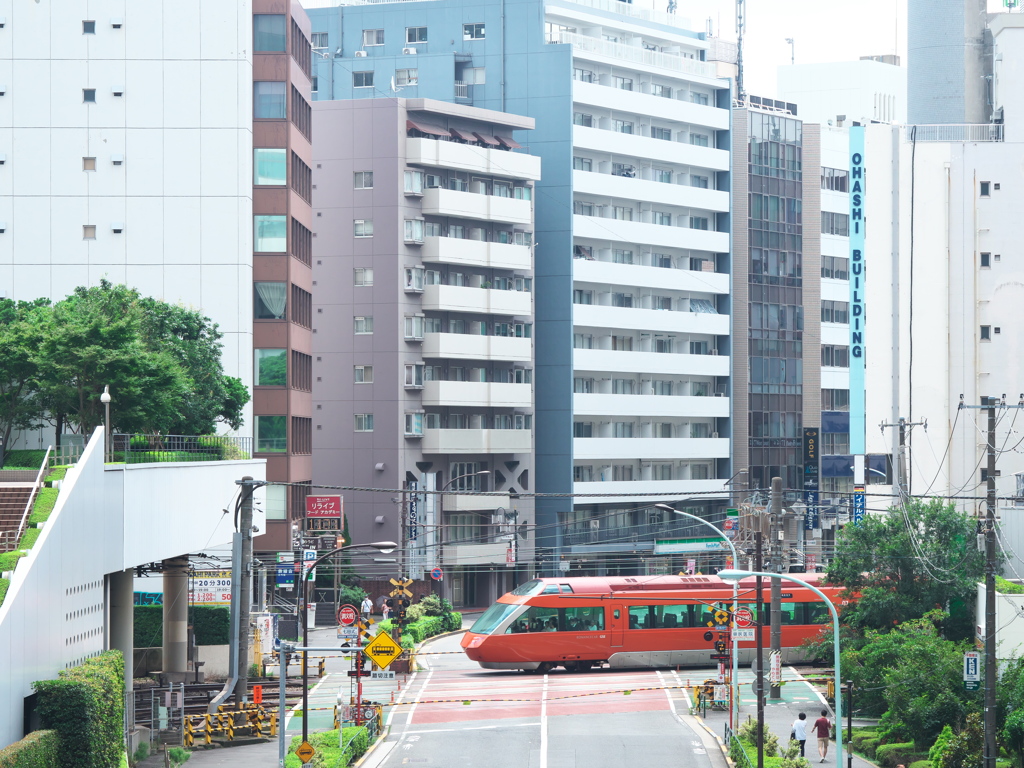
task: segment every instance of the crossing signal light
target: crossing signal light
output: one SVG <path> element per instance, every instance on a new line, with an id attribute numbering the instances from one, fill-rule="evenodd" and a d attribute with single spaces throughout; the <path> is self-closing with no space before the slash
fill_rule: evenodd
<path id="1" fill-rule="evenodd" d="M 715 651 L 718 653 L 722 653 L 726 652 L 727 648 L 727 643 L 723 640 L 717 640 L 714 644 Z"/>
<path id="2" fill-rule="evenodd" d="M 714 639 L 714 635 L 715 634 L 710 631 L 706 631 L 703 636 L 703 639 L 708 642 L 710 642 Z"/>
<path id="3" fill-rule="evenodd" d="M 396 606 L 395 599 L 393 598 L 388 598 L 384 601 L 388 608 L 393 610 Z"/>

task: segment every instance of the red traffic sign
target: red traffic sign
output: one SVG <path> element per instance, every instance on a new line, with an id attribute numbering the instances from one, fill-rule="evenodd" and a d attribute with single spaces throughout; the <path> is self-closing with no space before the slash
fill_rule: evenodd
<path id="1" fill-rule="evenodd" d="M 443 572 L 440 567 L 436 567 L 431 570 L 430 575 L 433 580 L 441 580 L 443 577 Z"/>
<path id="2" fill-rule="evenodd" d="M 343 498 L 339 495 L 317 496 L 309 495 L 305 497 L 305 509 L 307 518 L 338 518 L 342 517 L 343 511 Z"/>
<path id="3" fill-rule="evenodd" d="M 734 616 L 736 627 L 745 628 L 752 626 L 753 622 L 753 616 L 750 610 L 744 609 L 740 609 L 735 612 Z"/>
<path id="4" fill-rule="evenodd" d="M 338 615 L 339 624 L 346 626 L 351 626 L 358 620 L 358 613 L 355 607 L 351 605 L 344 605 L 339 608 Z"/>

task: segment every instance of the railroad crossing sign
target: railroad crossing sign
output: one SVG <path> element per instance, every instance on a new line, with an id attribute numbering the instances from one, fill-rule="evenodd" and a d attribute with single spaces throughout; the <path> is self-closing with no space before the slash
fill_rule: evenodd
<path id="1" fill-rule="evenodd" d="M 363 650 L 364 654 L 374 661 L 375 664 L 382 669 L 386 669 L 402 652 L 401 648 L 386 631 L 381 630 L 370 642 Z"/>
<path id="2" fill-rule="evenodd" d="M 752 612 L 747 609 L 739 609 L 734 613 L 736 627 L 745 628 L 751 627 L 753 620 Z"/>
<path id="3" fill-rule="evenodd" d="M 354 606 L 346 604 L 340 607 L 338 613 L 338 618 L 339 624 L 346 626 L 350 626 L 354 624 L 358 618 L 358 613 Z"/>
<path id="4" fill-rule="evenodd" d="M 295 753 L 304 764 L 308 763 L 316 753 L 315 749 L 307 742 L 304 742 L 296 749 Z"/>
<path id="5" fill-rule="evenodd" d="M 396 588 L 390 592 L 390 596 L 394 597 L 398 597 L 402 596 L 412 598 L 412 592 L 406 588 L 414 582 L 411 578 L 399 579 L 392 578 L 389 582 L 396 587 Z"/>
<path id="6" fill-rule="evenodd" d="M 713 621 L 707 623 L 709 627 L 717 625 L 722 626 L 729 624 L 729 613 L 724 610 L 716 610 L 713 615 Z"/>

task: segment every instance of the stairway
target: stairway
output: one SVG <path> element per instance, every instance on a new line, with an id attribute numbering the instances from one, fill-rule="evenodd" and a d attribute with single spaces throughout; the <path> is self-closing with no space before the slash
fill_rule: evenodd
<path id="1" fill-rule="evenodd" d="M 0 553 L 15 549 L 18 543 L 17 534 L 26 507 L 33 493 L 33 483 L 5 483 L 0 485 Z"/>

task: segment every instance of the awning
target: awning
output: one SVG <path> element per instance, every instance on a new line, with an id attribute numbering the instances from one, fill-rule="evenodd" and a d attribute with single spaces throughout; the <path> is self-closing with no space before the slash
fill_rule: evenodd
<path id="1" fill-rule="evenodd" d="M 443 128 L 424 123 L 418 122 L 411 120 L 407 120 L 407 130 L 416 130 L 428 134 L 446 137 L 450 135 L 448 130 Z"/>
<path id="2" fill-rule="evenodd" d="M 452 128 L 450 129 L 451 135 L 457 139 L 475 143 L 477 140 L 473 133 L 468 131 Z"/>
<path id="3" fill-rule="evenodd" d="M 498 135 L 496 137 L 499 142 L 506 147 L 510 149 L 515 149 L 522 148 L 521 145 L 511 138 L 509 137 Z"/>
<path id="4" fill-rule="evenodd" d="M 477 133 L 473 134 L 483 143 L 491 146 L 501 146 L 500 142 L 495 138 L 489 135 Z"/>

